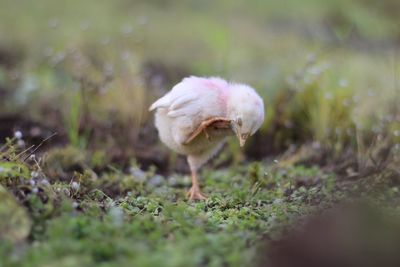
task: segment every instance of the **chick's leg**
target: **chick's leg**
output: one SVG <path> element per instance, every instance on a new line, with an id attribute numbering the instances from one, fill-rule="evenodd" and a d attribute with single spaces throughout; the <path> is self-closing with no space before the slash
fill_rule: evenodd
<path id="1" fill-rule="evenodd" d="M 206 198 L 202 193 L 199 186 L 198 181 L 197 174 L 194 170 L 194 172 L 192 172 L 192 186 L 188 192 L 187 193 L 187 197 L 191 200 L 205 200 Z"/>
<path id="2" fill-rule="evenodd" d="M 187 159 L 191 172 L 192 186 L 190 189 L 187 193 L 187 197 L 191 200 L 203 200 L 207 198 L 202 194 L 202 193 L 200 189 L 198 180 L 197 171 L 204 162 L 197 157 L 189 155 Z"/>

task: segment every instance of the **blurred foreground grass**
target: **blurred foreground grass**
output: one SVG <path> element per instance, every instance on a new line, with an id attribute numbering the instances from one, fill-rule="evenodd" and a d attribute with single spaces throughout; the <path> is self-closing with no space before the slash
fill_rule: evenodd
<path id="1" fill-rule="evenodd" d="M 0 266 L 188 266 L 250 266 L 264 256 L 263 244 L 268 241 L 279 239 L 288 227 L 296 227 L 297 220 L 349 197 L 366 197 L 398 215 L 400 144 L 399 44 L 400 36 L 399 1 L 315 1 L 121 1 L 21 1 L 1 0 L 0 16 L 0 145 L 0 193 Z M 202 76 L 216 75 L 253 85 L 265 99 L 267 116 L 263 128 L 252 139 L 244 152 L 233 141 L 211 167 L 204 170 L 202 184 L 210 199 L 203 203 L 192 203 L 184 201 L 189 179 L 179 173 L 187 168 L 182 158 L 174 156 L 160 144 L 147 109 L 150 103 L 168 90 L 183 77 L 192 74 Z"/>

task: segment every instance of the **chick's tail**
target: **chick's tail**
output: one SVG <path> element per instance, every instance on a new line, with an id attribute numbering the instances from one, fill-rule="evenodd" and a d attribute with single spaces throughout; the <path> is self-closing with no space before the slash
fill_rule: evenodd
<path id="1" fill-rule="evenodd" d="M 168 108 L 170 106 L 170 102 L 169 97 L 167 94 L 156 101 L 149 107 L 149 111 L 152 111 L 158 108 Z"/>

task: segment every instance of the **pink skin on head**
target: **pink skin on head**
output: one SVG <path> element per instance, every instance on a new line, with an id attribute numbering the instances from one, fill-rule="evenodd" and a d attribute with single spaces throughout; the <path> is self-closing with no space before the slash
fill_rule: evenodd
<path id="1" fill-rule="evenodd" d="M 218 78 L 204 78 L 196 77 L 192 76 L 194 77 L 187 78 L 191 81 L 196 84 L 204 86 L 205 88 L 212 89 L 216 89 L 227 90 L 229 86 L 229 85 L 225 80 Z"/>
<path id="2" fill-rule="evenodd" d="M 218 90 L 219 92 L 219 96 L 218 101 L 221 106 L 225 107 L 225 111 L 226 109 L 227 101 L 229 89 L 229 85 L 225 80 L 218 78 L 207 78 L 193 77 L 188 78 L 195 84 L 200 85 L 204 88 Z"/>
<path id="3" fill-rule="evenodd" d="M 214 78 L 209 78 L 211 79 L 206 79 L 207 81 L 205 82 L 209 85 L 206 87 L 210 88 L 214 88 L 219 90 L 219 94 L 218 101 L 220 105 L 224 107 L 224 112 L 226 113 L 227 106 L 227 102 L 229 89 L 229 84 L 225 81 L 220 79 Z"/>

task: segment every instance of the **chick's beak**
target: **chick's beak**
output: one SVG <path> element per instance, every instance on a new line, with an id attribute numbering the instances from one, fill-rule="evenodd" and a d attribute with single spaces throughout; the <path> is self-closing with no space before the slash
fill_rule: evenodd
<path id="1" fill-rule="evenodd" d="M 239 140 L 240 147 L 243 147 L 244 146 L 246 141 L 248 137 L 248 135 L 246 134 L 242 134 L 239 132 L 237 132 L 237 137 Z"/>
<path id="2" fill-rule="evenodd" d="M 247 139 L 248 135 L 241 134 L 241 133 L 237 126 L 233 123 L 232 124 L 232 129 L 235 133 L 239 141 L 240 147 L 243 147 L 244 146 Z"/>
<path id="3" fill-rule="evenodd" d="M 239 138 L 239 142 L 241 148 L 242 147 L 244 146 L 247 139 L 248 138 L 244 138 L 241 136 L 237 137 Z"/>

